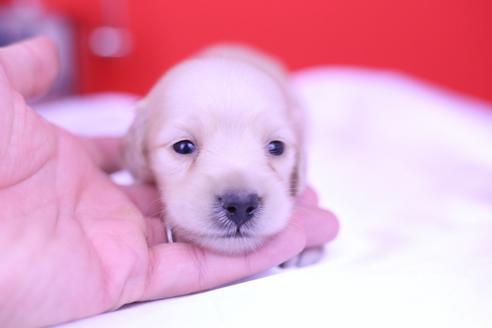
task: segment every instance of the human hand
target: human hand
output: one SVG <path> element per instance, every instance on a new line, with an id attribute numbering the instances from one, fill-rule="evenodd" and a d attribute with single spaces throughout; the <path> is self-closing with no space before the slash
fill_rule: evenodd
<path id="1" fill-rule="evenodd" d="M 217 287 L 275 266 L 296 255 L 306 247 L 322 244 L 333 239 L 338 231 L 338 223 L 333 214 L 317 207 L 317 198 L 312 190 L 306 191 L 299 200 L 289 226 L 256 252 L 242 256 L 227 256 L 215 254 L 188 244 L 181 243 L 165 244 L 165 228 L 160 219 L 151 216 L 158 211 L 156 191 L 152 187 L 139 185 L 127 187 L 115 186 L 105 173 L 118 168 L 118 141 L 109 139 L 87 140 L 76 137 L 42 119 L 26 103 L 24 99 L 40 95 L 49 87 L 58 70 L 54 46 L 47 39 L 35 39 L 0 50 L 0 296 L 0 326 L 44 326 L 68 321 L 115 309 L 127 303 L 176 296 Z"/>

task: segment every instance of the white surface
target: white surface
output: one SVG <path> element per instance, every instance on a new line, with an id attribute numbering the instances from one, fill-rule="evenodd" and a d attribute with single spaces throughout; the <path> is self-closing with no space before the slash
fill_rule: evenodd
<path id="1" fill-rule="evenodd" d="M 340 69 L 319 69 L 298 73 L 294 78 L 295 85 L 312 115 L 312 131 L 310 153 L 310 179 L 320 192 L 322 203 L 335 211 L 340 217 L 342 229 L 338 238 L 327 249 L 327 254 L 321 263 L 307 268 L 278 271 L 273 275 L 199 294 L 136 305 L 71 324 L 72 327 L 254 327 L 258 326 L 343 327 L 492 327 L 492 106 L 456 96 L 394 74 Z M 122 132 L 131 120 L 132 96 L 107 95 L 83 99 L 75 99 L 49 105 L 52 109 L 42 112 L 46 117 L 79 133 L 92 134 L 117 134 Z"/>

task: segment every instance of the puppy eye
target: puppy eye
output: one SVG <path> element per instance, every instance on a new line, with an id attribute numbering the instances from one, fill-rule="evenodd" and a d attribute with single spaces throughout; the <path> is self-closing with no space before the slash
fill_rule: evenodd
<path id="1" fill-rule="evenodd" d="M 185 155 L 193 153 L 196 149 L 196 147 L 193 142 L 192 142 L 189 140 L 181 140 L 183 141 L 176 142 L 173 146 L 173 148 L 177 153 Z"/>
<path id="2" fill-rule="evenodd" d="M 269 153 L 275 156 L 279 156 L 283 154 L 285 146 L 283 142 L 276 140 L 270 142 L 267 147 Z"/>

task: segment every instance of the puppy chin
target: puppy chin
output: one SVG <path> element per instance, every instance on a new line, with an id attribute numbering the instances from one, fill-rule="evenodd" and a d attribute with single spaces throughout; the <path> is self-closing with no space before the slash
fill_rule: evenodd
<path id="1" fill-rule="evenodd" d="M 177 227 L 172 231 L 177 241 L 182 241 L 191 243 L 217 253 L 227 255 L 243 255 L 254 251 L 262 246 L 271 236 L 230 236 L 232 237 L 224 236 L 200 235 L 188 232 L 185 231 Z"/>

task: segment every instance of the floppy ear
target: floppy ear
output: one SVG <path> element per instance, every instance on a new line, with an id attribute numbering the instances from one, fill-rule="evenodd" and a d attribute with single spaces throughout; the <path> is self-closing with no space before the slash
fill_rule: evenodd
<path id="1" fill-rule="evenodd" d="M 307 117 L 303 107 L 298 103 L 297 99 L 291 99 L 291 112 L 290 114 L 297 141 L 296 146 L 296 153 L 295 164 L 290 179 L 290 184 L 291 196 L 296 197 L 299 195 L 305 190 L 307 183 L 307 152 L 306 145 Z"/>
<path id="2" fill-rule="evenodd" d="M 306 159 L 306 152 L 304 142 L 297 144 L 296 155 L 296 160 L 290 179 L 290 186 L 291 196 L 296 197 L 302 193 L 305 190 L 307 182 L 306 181 L 307 170 Z"/>
<path id="3" fill-rule="evenodd" d="M 297 150 L 296 159 L 296 163 L 291 178 L 291 185 L 292 197 L 296 197 L 302 193 L 305 190 L 307 182 L 306 181 L 307 170 L 306 159 L 306 152 L 303 145 L 299 145 Z"/>
<path id="4" fill-rule="evenodd" d="M 150 113 L 148 108 L 145 104 L 145 100 L 138 102 L 134 120 L 125 137 L 123 143 L 123 160 L 125 168 L 128 169 L 135 179 L 142 182 L 153 182 L 153 176 L 149 165 L 147 144 L 146 140 L 147 138 L 149 117 Z"/>

